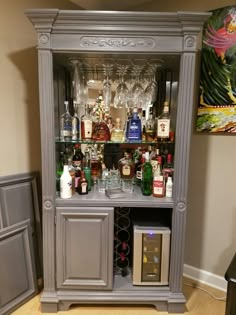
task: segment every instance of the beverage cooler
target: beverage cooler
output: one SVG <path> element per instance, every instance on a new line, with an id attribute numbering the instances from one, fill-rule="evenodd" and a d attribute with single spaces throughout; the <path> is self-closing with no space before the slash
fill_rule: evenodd
<path id="1" fill-rule="evenodd" d="M 170 248 L 170 229 L 166 227 L 153 227 L 134 225 L 133 267 L 133 285 L 168 285 L 169 264 Z"/>

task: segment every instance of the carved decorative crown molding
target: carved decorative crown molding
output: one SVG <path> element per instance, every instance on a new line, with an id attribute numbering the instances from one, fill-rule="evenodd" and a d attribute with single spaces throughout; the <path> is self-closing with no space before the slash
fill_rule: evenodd
<path id="1" fill-rule="evenodd" d="M 155 46 L 155 42 L 153 39 L 149 38 L 138 38 L 134 37 L 132 38 L 112 37 L 101 37 L 85 36 L 81 38 L 80 46 L 83 47 L 91 48 L 102 47 L 106 48 L 107 47 L 116 47 L 123 48 L 121 47 L 137 48 L 144 47 L 148 48 L 152 48 Z"/>

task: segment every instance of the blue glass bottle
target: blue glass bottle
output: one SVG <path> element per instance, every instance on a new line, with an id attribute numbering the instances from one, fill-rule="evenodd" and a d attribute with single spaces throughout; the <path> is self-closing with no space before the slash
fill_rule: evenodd
<path id="1" fill-rule="evenodd" d="M 127 131 L 126 133 L 128 142 L 129 141 L 141 141 L 142 139 L 142 128 L 141 121 L 138 115 L 138 111 L 137 108 L 134 108 L 133 111 L 132 116 L 129 120 L 127 126 Z"/>

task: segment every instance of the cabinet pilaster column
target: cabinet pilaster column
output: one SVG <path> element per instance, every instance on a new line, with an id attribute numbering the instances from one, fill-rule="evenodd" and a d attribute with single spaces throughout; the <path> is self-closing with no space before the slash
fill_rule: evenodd
<path id="1" fill-rule="evenodd" d="M 51 292 L 55 291 L 55 211 L 55 178 L 53 170 L 55 170 L 55 158 L 54 123 L 54 113 L 53 90 L 53 74 L 52 53 L 50 49 L 38 49 L 39 80 L 40 114 L 41 135 L 42 167 L 42 183 L 43 205 L 43 244 L 44 276 L 44 292 Z M 45 42 L 49 36 L 44 34 L 43 39 Z"/>
<path id="2" fill-rule="evenodd" d="M 194 86 L 196 85 L 195 78 L 196 52 L 187 52 L 189 51 L 183 53 L 181 57 L 179 85 L 178 104 L 176 135 L 175 165 L 174 199 L 175 201 L 173 212 L 172 229 L 171 261 L 170 270 L 170 278 L 171 292 L 176 293 L 182 292 L 182 278 L 184 258 L 185 233 L 187 202 L 188 175 L 190 144 L 192 128 L 192 121 L 193 109 L 195 105 L 195 93 Z"/>

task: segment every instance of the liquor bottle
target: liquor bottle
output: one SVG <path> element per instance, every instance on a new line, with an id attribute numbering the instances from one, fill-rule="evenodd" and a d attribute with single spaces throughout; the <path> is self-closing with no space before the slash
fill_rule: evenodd
<path id="1" fill-rule="evenodd" d="M 120 159 L 119 163 L 118 164 L 119 171 L 120 173 L 120 177 L 123 179 L 132 179 L 134 176 L 134 163 L 130 157 L 130 156 L 126 151 L 124 154 L 124 158 Z"/>
<path id="2" fill-rule="evenodd" d="M 92 180 L 91 175 L 90 159 L 90 155 L 88 151 L 86 151 L 85 154 L 83 161 L 83 168 L 84 174 L 88 184 L 88 191 L 92 190 L 91 189 Z"/>
<path id="3" fill-rule="evenodd" d="M 85 107 L 85 113 L 81 118 L 81 140 L 91 140 L 92 138 L 92 134 L 94 123 L 92 116 L 91 116 L 89 111 L 89 107 L 87 104 Z"/>
<path id="4" fill-rule="evenodd" d="M 147 152 L 145 152 L 145 163 L 143 164 L 142 171 L 141 189 L 143 195 L 148 196 L 150 196 L 152 193 L 153 178 L 152 167 L 151 162 L 150 164 L 149 153 Z"/>
<path id="5" fill-rule="evenodd" d="M 88 183 L 85 177 L 84 171 L 81 171 L 81 176 L 78 182 L 77 192 L 81 195 L 88 194 Z"/>
<path id="6" fill-rule="evenodd" d="M 156 152 L 155 153 L 150 160 L 151 164 L 152 164 L 153 172 L 154 173 L 157 168 L 160 167 L 160 170 L 162 170 L 162 157 L 159 152 L 159 148 L 156 148 Z"/>
<path id="7" fill-rule="evenodd" d="M 69 112 L 69 103 L 70 102 L 66 101 L 64 103 L 65 108 L 65 112 L 62 114 L 60 124 L 60 136 L 61 140 L 66 141 L 71 141 L 72 139 L 72 117 Z"/>
<path id="8" fill-rule="evenodd" d="M 109 128 L 107 124 L 104 120 L 102 111 L 100 111 L 100 116 L 98 121 L 94 123 L 94 125 L 92 133 L 92 139 L 96 141 L 110 141 L 110 139 L 111 137 Z"/>
<path id="9" fill-rule="evenodd" d="M 151 142 L 155 141 L 156 138 L 155 121 L 152 116 L 152 114 L 149 114 L 149 117 L 146 122 L 146 133 L 145 137 L 146 135 L 146 140 L 147 142 Z"/>
<path id="10" fill-rule="evenodd" d="M 79 140 L 80 129 L 79 118 L 77 114 L 77 106 L 78 106 L 76 102 L 74 100 L 73 104 L 74 108 L 74 114 L 72 118 L 72 140 Z"/>
<path id="11" fill-rule="evenodd" d="M 74 154 L 72 159 L 73 161 L 73 165 L 75 169 L 81 169 L 82 167 L 82 163 L 84 156 L 84 155 L 81 150 L 80 144 L 75 144 L 74 149 Z"/>
<path id="12" fill-rule="evenodd" d="M 60 155 L 59 160 L 57 164 L 56 171 L 56 191 L 60 192 L 60 178 L 63 172 L 63 170 L 65 162 L 64 156 L 64 152 L 60 152 Z"/>
<path id="13" fill-rule="evenodd" d="M 98 179 L 101 175 L 102 171 L 102 164 L 100 159 L 98 155 L 97 148 L 97 144 L 94 144 L 93 148 L 91 149 L 90 160 L 91 173 L 92 181 L 92 185 L 96 184 Z"/>
<path id="14" fill-rule="evenodd" d="M 164 103 L 164 107 L 163 112 L 157 119 L 157 138 L 161 141 L 168 141 L 169 137 L 170 129 L 170 121 L 169 108 L 169 104 L 166 100 Z"/>
<path id="15" fill-rule="evenodd" d="M 134 110 L 133 111 L 132 116 L 129 120 L 127 126 L 127 140 L 129 141 L 133 141 L 133 140 L 137 141 L 141 141 L 142 139 L 142 128 L 141 121 L 138 115 L 138 111 L 136 107 L 132 109 Z"/>
<path id="16" fill-rule="evenodd" d="M 154 177 L 153 184 L 153 196 L 156 197 L 160 197 L 158 198 L 164 197 L 165 190 L 164 179 L 163 181 L 163 176 L 159 174 L 158 175 L 156 170 Z"/>
<path id="17" fill-rule="evenodd" d="M 72 180 L 71 176 L 69 172 L 68 165 L 64 165 L 63 170 L 63 172 L 60 178 L 60 197 L 63 199 L 71 198 L 72 196 Z"/>
<path id="18" fill-rule="evenodd" d="M 124 132 L 121 126 L 121 122 L 120 118 L 116 118 L 115 123 L 115 125 L 113 129 L 112 127 L 111 134 L 111 141 L 116 142 L 123 142 L 124 140 Z"/>
<path id="19" fill-rule="evenodd" d="M 142 176 L 142 169 L 143 165 L 145 162 L 145 152 L 141 154 L 141 158 L 139 162 L 136 167 L 135 174 L 135 181 L 136 185 L 141 186 Z"/>
<path id="20" fill-rule="evenodd" d="M 72 164 L 74 168 L 75 172 L 75 187 L 76 189 L 78 185 L 78 181 L 81 175 L 82 165 L 82 161 L 84 156 L 82 152 L 79 144 L 75 144 L 74 149 L 74 154 L 72 158 Z"/>
<path id="21" fill-rule="evenodd" d="M 174 169 L 172 158 L 172 155 L 171 154 L 167 154 L 167 160 L 165 164 L 164 163 L 162 171 L 165 181 L 166 182 L 168 177 L 170 176 L 173 177 Z"/>
<path id="22" fill-rule="evenodd" d="M 170 177 L 169 175 L 166 183 L 166 197 L 171 198 L 172 196 L 173 184 L 171 175 Z"/>

